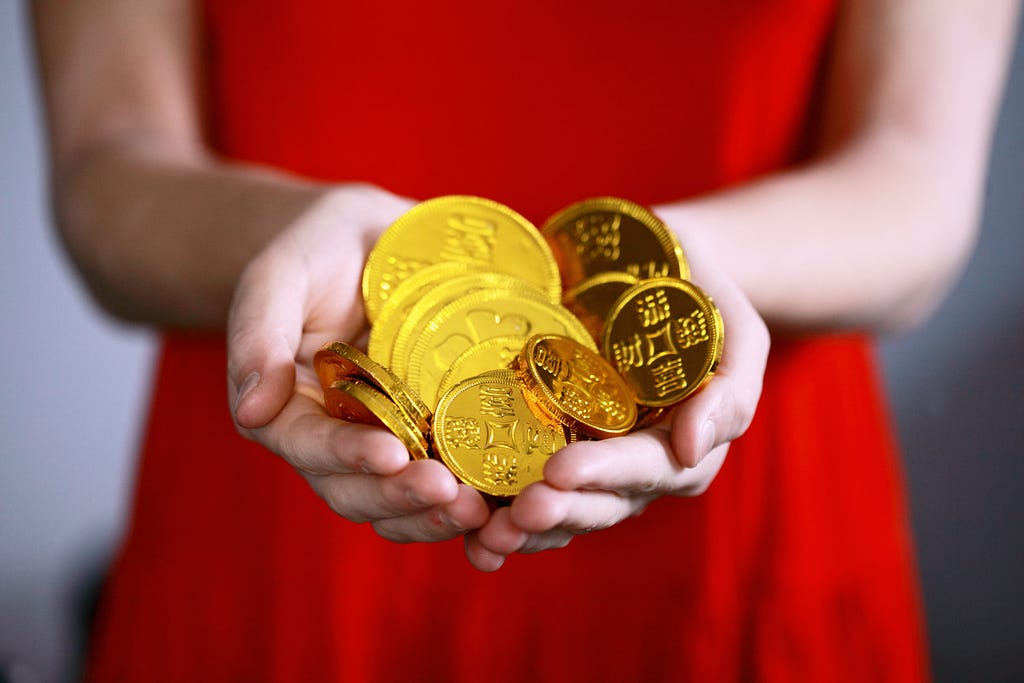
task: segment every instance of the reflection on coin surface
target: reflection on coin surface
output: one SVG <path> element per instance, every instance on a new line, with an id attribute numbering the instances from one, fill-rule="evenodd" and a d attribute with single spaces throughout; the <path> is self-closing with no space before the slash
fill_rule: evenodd
<path id="1" fill-rule="evenodd" d="M 600 344 L 604 324 L 612 307 L 621 295 L 628 289 L 639 282 L 637 278 L 626 273 L 616 272 L 607 272 L 590 277 L 567 291 L 563 297 L 563 305 L 575 314 L 588 330 L 597 343 Z"/>
<path id="2" fill-rule="evenodd" d="M 464 263 L 452 262 L 441 262 L 427 267 L 410 275 L 395 289 L 384 303 L 371 327 L 368 345 L 368 355 L 382 364 L 390 366 L 395 337 L 411 309 L 416 305 L 424 291 L 428 291 L 435 284 L 478 270 Z"/>
<path id="3" fill-rule="evenodd" d="M 435 451 L 440 458 L 461 481 L 485 493 L 500 497 L 516 496 L 526 486 L 543 478 L 543 464 L 555 452 L 566 445 L 566 434 L 562 428 L 543 423 L 530 409 L 513 371 L 490 373 L 461 382 L 443 396 L 435 414 L 433 436 Z"/>
<path id="4" fill-rule="evenodd" d="M 463 297 L 441 309 L 417 337 L 409 355 L 407 377 L 409 385 L 418 393 L 424 380 L 436 386 L 455 360 L 473 346 L 488 339 L 501 336 L 514 336 L 527 337 L 539 333 L 555 333 L 570 337 L 595 350 L 596 346 L 583 326 L 568 310 L 541 297 L 524 292 L 485 290 Z"/>
<path id="5" fill-rule="evenodd" d="M 624 199 L 609 197 L 602 197 L 582 201 L 564 209 L 546 221 L 541 231 L 551 246 L 559 265 L 565 289 L 570 289 L 588 278 L 600 273 L 612 271 L 622 272 L 641 280 L 660 277 L 689 278 L 689 269 L 678 241 L 665 224 L 646 208 Z"/>
<path id="6" fill-rule="evenodd" d="M 538 399 L 548 413 L 575 430 L 596 438 L 618 436 L 629 432 L 637 418 L 636 404 L 629 388 L 613 367 L 601 356 L 571 339 L 558 335 L 538 335 L 530 338 L 524 347 L 516 365 L 518 377 L 523 381 L 524 389 Z"/>
<path id="7" fill-rule="evenodd" d="M 408 385 L 389 370 L 373 360 L 356 348 L 343 342 L 337 341 L 325 345 L 314 355 L 314 366 L 322 387 L 326 389 L 338 380 L 347 379 L 358 379 L 372 386 L 381 392 L 407 414 L 416 428 L 424 434 L 428 433 L 432 415 L 430 410 Z"/>
<path id="8" fill-rule="evenodd" d="M 682 400 L 703 386 L 714 372 L 721 357 L 724 339 L 724 332 L 720 314 L 708 296 L 690 282 L 667 279 L 656 279 L 642 282 L 627 291 L 613 307 L 605 327 L 602 352 L 623 377 L 641 404 L 656 407 L 670 406 Z"/>
<path id="9" fill-rule="evenodd" d="M 442 262 L 459 262 L 486 270 L 507 273 L 532 282 L 556 301 L 561 294 L 561 283 L 557 265 L 547 243 L 532 224 L 512 209 L 491 200 L 468 196 L 444 196 L 420 203 L 401 216 L 381 237 L 370 253 L 363 273 L 362 288 L 368 319 L 374 322 L 384 302 L 405 278 L 427 266 Z"/>
<path id="10" fill-rule="evenodd" d="M 488 291 L 505 292 L 509 297 L 520 294 L 526 297 L 554 303 L 546 293 L 518 278 L 500 273 L 481 273 L 477 272 L 453 278 L 422 294 L 408 312 L 395 337 L 391 357 L 391 368 L 399 376 L 407 379 L 409 375 L 409 362 L 412 349 L 436 314 L 446 306 L 476 292 Z"/>
<path id="11" fill-rule="evenodd" d="M 490 371 L 510 369 L 513 361 L 519 354 L 528 338 L 519 336 L 505 336 L 485 340 L 471 347 L 457 358 L 445 374 L 440 378 L 440 383 L 435 392 L 438 400 L 446 391 L 459 382 Z M 430 387 L 425 384 L 425 378 L 421 377 L 421 385 L 425 396 L 429 397 Z"/>
<path id="12" fill-rule="evenodd" d="M 324 390 L 324 396 L 327 412 L 333 417 L 355 423 L 384 427 L 400 439 L 414 459 L 425 459 L 430 457 L 429 446 L 425 436 L 402 410 L 382 393 L 370 385 L 354 378 L 337 380 Z"/>

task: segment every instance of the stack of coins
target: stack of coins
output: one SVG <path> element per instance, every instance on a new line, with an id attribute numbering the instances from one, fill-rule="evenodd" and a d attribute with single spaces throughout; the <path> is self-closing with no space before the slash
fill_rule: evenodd
<path id="1" fill-rule="evenodd" d="M 564 303 L 585 323 L 598 342 L 602 352 L 628 384 L 640 409 L 639 428 L 654 423 L 666 410 L 703 387 L 716 371 L 723 350 L 724 328 L 719 312 L 708 295 L 688 281 L 690 270 L 681 246 L 666 225 L 646 208 L 621 198 L 603 197 L 572 204 L 547 220 L 541 230 L 557 257 L 565 286 Z"/>
<path id="2" fill-rule="evenodd" d="M 700 388 L 713 373 L 722 351 L 722 321 L 710 299 L 686 280 L 690 270 L 672 233 L 649 211 L 624 199 L 598 198 L 570 206 L 549 219 L 541 232 L 511 208 L 479 197 L 449 196 L 422 202 L 398 219 L 384 234 L 368 256 L 362 283 L 366 312 L 372 324 L 367 355 L 341 341 L 326 345 L 313 359 L 331 416 L 387 428 L 401 439 L 414 458 L 438 457 L 464 482 L 489 495 L 507 499 L 543 477 L 543 462 L 561 447 L 578 440 L 627 434 Z"/>

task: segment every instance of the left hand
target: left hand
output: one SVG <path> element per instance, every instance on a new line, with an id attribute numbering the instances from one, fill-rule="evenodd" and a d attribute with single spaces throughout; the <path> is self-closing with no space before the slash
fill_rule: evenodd
<path id="1" fill-rule="evenodd" d="M 770 343 L 766 326 L 745 296 L 724 271 L 716 268 L 687 240 L 687 251 L 692 267 L 697 259 L 701 267 L 692 277 L 713 298 L 723 318 L 726 335 L 723 356 L 715 376 L 704 389 L 676 407 L 658 424 L 622 437 L 572 444 L 554 454 L 544 466 L 544 480 L 527 487 L 509 507 L 497 509 L 483 527 L 466 535 L 466 554 L 472 565 L 485 572 L 500 569 L 507 556 L 515 552 L 528 553 L 564 547 L 577 535 L 609 527 L 643 511 L 654 500 L 662 496 L 697 496 L 708 488 L 724 461 L 731 441 L 743 434 L 752 420 L 759 397 Z"/>

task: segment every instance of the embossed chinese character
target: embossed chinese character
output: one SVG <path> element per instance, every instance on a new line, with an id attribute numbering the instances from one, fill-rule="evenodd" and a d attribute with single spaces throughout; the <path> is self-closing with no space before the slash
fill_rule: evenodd
<path id="1" fill-rule="evenodd" d="M 634 333 L 633 335 L 625 340 L 621 340 L 613 341 L 611 347 L 613 358 L 620 372 L 633 367 L 642 367 L 644 364 L 644 359 L 642 351 L 642 342 L 639 335 Z"/>
<path id="2" fill-rule="evenodd" d="M 624 419 L 626 415 L 625 407 L 611 395 L 602 390 L 594 393 L 593 398 L 598 409 L 615 421 L 620 421 Z"/>
<path id="3" fill-rule="evenodd" d="M 413 273 L 428 266 L 426 262 L 392 256 L 388 256 L 385 261 L 388 267 L 383 271 L 380 286 L 380 290 L 377 295 L 382 301 L 388 299 L 392 291 Z"/>
<path id="4" fill-rule="evenodd" d="M 660 363 L 651 366 L 650 370 L 654 381 L 654 389 L 659 397 L 663 397 L 686 388 L 687 382 L 681 358 L 677 356 Z"/>
<path id="5" fill-rule="evenodd" d="M 444 260 L 489 265 L 493 260 L 493 248 L 497 227 L 493 222 L 480 218 L 459 214 L 453 214 L 448 218 L 443 247 L 440 256 Z"/>
<path id="6" fill-rule="evenodd" d="M 668 263 L 662 262 L 649 261 L 642 263 L 631 263 L 626 265 L 625 270 L 626 273 L 641 280 L 665 277 L 669 277 L 670 271 Z"/>
<path id="7" fill-rule="evenodd" d="M 566 411 L 585 418 L 590 416 L 592 413 L 594 402 L 593 398 L 585 387 L 573 384 L 563 383 L 560 399 L 564 405 Z"/>
<path id="8" fill-rule="evenodd" d="M 664 290 L 659 289 L 642 297 L 635 300 L 637 308 L 637 313 L 641 321 L 642 327 L 647 327 L 655 325 L 671 317 L 671 310 Z"/>
<path id="9" fill-rule="evenodd" d="M 523 437 L 523 454 L 530 455 L 536 450 L 540 450 L 549 455 L 553 454 L 554 450 L 554 442 L 549 433 L 526 422 Z"/>
<path id="10" fill-rule="evenodd" d="M 516 457 L 509 455 L 485 454 L 483 458 L 482 469 L 485 480 L 492 485 L 514 487 L 518 484 L 518 462 Z"/>
<path id="11" fill-rule="evenodd" d="M 478 421 L 472 418 L 463 417 L 449 419 L 445 426 L 445 439 L 452 448 L 464 448 L 475 449 L 480 447 L 481 442 L 482 430 Z"/>
<path id="12" fill-rule="evenodd" d="M 707 329 L 706 318 L 704 313 L 699 309 L 694 311 L 687 317 L 679 318 L 673 321 L 673 325 L 677 341 L 681 349 L 689 348 L 703 342 L 707 342 L 710 338 Z"/>
<path id="13" fill-rule="evenodd" d="M 482 415 L 487 415 L 499 418 L 513 417 L 515 415 L 514 406 L 514 401 L 511 389 L 507 387 L 497 386 L 484 386 L 480 388 L 480 411 Z"/>
<path id="14" fill-rule="evenodd" d="M 620 228 L 622 216 L 618 214 L 610 215 L 594 214 L 577 219 L 574 225 L 574 230 L 577 241 L 577 254 L 592 260 L 604 259 L 613 261 L 619 258 L 621 238 Z"/>

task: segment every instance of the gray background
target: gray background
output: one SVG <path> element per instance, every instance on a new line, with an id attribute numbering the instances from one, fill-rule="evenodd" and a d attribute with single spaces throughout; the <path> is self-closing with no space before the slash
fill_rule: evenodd
<path id="1" fill-rule="evenodd" d="M 141 421 L 145 413 L 154 339 L 149 333 L 121 328 L 99 313 L 76 282 L 48 224 L 39 107 L 35 97 L 28 33 L 19 2 L 3 0 L 0 4 L 0 246 L 0 439 L 0 681 L 52 681 L 68 678 L 77 660 L 87 597 L 123 527 Z M 995 147 L 983 234 L 964 278 L 941 311 L 923 329 L 883 344 L 886 377 L 903 444 L 937 678 L 941 680 L 1024 680 L 1024 666 L 1020 654 L 1024 506 L 1014 492 L 1024 477 L 1024 460 L 1018 460 L 1024 440 L 1024 266 L 1024 52 L 1019 44 Z"/>

